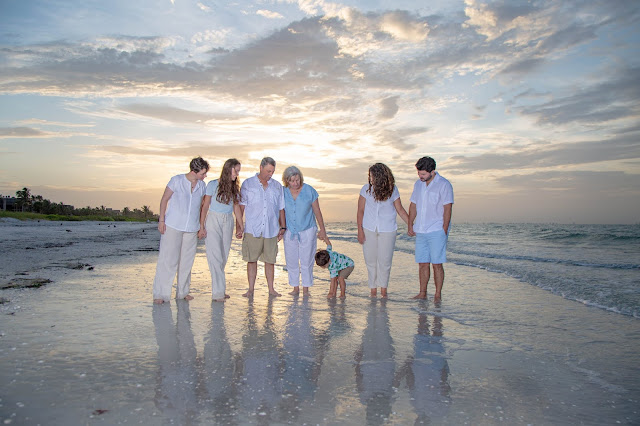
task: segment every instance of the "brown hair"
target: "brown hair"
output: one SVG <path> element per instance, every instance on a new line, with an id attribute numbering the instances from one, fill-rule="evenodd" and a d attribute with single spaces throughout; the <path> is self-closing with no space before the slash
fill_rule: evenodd
<path id="1" fill-rule="evenodd" d="M 391 170 L 384 163 L 376 163 L 369 168 L 369 187 L 366 191 L 373 195 L 375 200 L 380 202 L 389 199 L 392 195 L 394 190 L 395 180 Z"/>
<path id="2" fill-rule="evenodd" d="M 224 164 L 220 176 L 218 184 L 216 200 L 224 204 L 229 204 L 229 202 L 233 200 L 233 204 L 238 204 L 240 200 L 240 191 L 239 178 L 237 177 L 235 181 L 231 180 L 232 169 L 241 164 L 236 158 L 230 158 Z"/>
<path id="3" fill-rule="evenodd" d="M 326 265 L 330 262 L 330 255 L 327 250 L 319 250 L 315 255 L 315 260 L 317 265 L 321 267 L 325 266 Z"/>

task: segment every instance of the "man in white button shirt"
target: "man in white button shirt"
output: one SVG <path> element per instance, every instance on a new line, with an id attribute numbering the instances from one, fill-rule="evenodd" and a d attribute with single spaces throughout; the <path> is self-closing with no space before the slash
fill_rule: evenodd
<path id="1" fill-rule="evenodd" d="M 415 260 L 419 265 L 419 273 L 420 293 L 413 299 L 426 299 L 428 282 L 430 277 L 430 264 L 433 265 L 434 279 L 436 289 L 433 300 L 440 300 L 444 279 L 444 270 L 443 265 L 446 261 L 446 248 L 454 198 L 452 186 L 450 182 L 436 172 L 436 161 L 430 157 L 423 157 L 415 164 L 419 178 L 416 182 L 410 199 L 408 231 L 409 236 L 416 236 Z"/>
<path id="2" fill-rule="evenodd" d="M 278 249 L 278 243 L 282 238 L 286 229 L 286 223 L 284 210 L 285 204 L 282 185 L 272 178 L 277 163 L 271 157 L 264 157 L 261 162 L 259 173 L 243 182 L 241 189 L 241 200 L 240 204 L 241 216 L 239 220 L 242 221 L 242 216 L 246 217 L 242 247 L 243 260 L 247 261 L 247 270 L 249 289 L 243 296 L 248 298 L 253 295 L 255 282 L 257 274 L 257 260 L 263 261 L 270 296 L 281 296 L 274 288 L 274 270 Z"/>

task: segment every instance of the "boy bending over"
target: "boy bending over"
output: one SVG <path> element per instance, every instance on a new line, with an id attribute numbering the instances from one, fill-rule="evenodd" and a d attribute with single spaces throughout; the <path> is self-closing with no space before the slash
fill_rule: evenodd
<path id="1" fill-rule="evenodd" d="M 326 250 L 319 250 L 315 256 L 316 264 L 324 269 L 329 269 L 331 280 L 330 290 L 327 296 L 329 298 L 335 298 L 336 296 L 338 282 L 340 285 L 341 293 L 339 298 L 345 298 L 346 284 L 345 279 L 348 278 L 354 269 L 354 261 L 347 256 L 333 251 L 329 240 Z"/>

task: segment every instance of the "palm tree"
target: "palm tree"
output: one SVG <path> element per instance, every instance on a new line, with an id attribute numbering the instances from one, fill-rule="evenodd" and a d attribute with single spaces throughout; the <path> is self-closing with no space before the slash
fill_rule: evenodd
<path id="1" fill-rule="evenodd" d="M 145 204 L 142 208 L 144 218 L 147 218 L 152 215 L 152 213 L 150 207 L 146 205 Z"/>
<path id="2" fill-rule="evenodd" d="M 32 203 L 32 197 L 30 191 L 30 189 L 26 187 L 25 186 L 22 190 L 16 191 L 17 205 L 23 210 L 21 211 L 25 211 L 25 207 L 29 210 Z"/>

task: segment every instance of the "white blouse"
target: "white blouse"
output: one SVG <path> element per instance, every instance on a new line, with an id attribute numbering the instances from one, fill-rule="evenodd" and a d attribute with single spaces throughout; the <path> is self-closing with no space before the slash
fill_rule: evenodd
<path id="1" fill-rule="evenodd" d="M 165 225 L 182 232 L 197 232 L 200 228 L 200 211 L 202 199 L 205 194 L 206 186 L 203 181 L 197 180 L 195 188 L 191 191 L 191 183 L 184 174 L 173 176 L 166 186 L 174 193 L 169 200 L 167 209 L 165 213 Z"/>
<path id="2" fill-rule="evenodd" d="M 396 185 L 394 188 L 391 197 L 384 201 L 380 202 L 375 200 L 373 194 L 366 192 L 370 184 L 365 184 L 360 191 L 360 195 L 366 200 L 362 227 L 370 231 L 385 232 L 393 232 L 397 230 L 397 224 L 396 220 L 397 212 L 394 203 L 400 196 Z"/>

